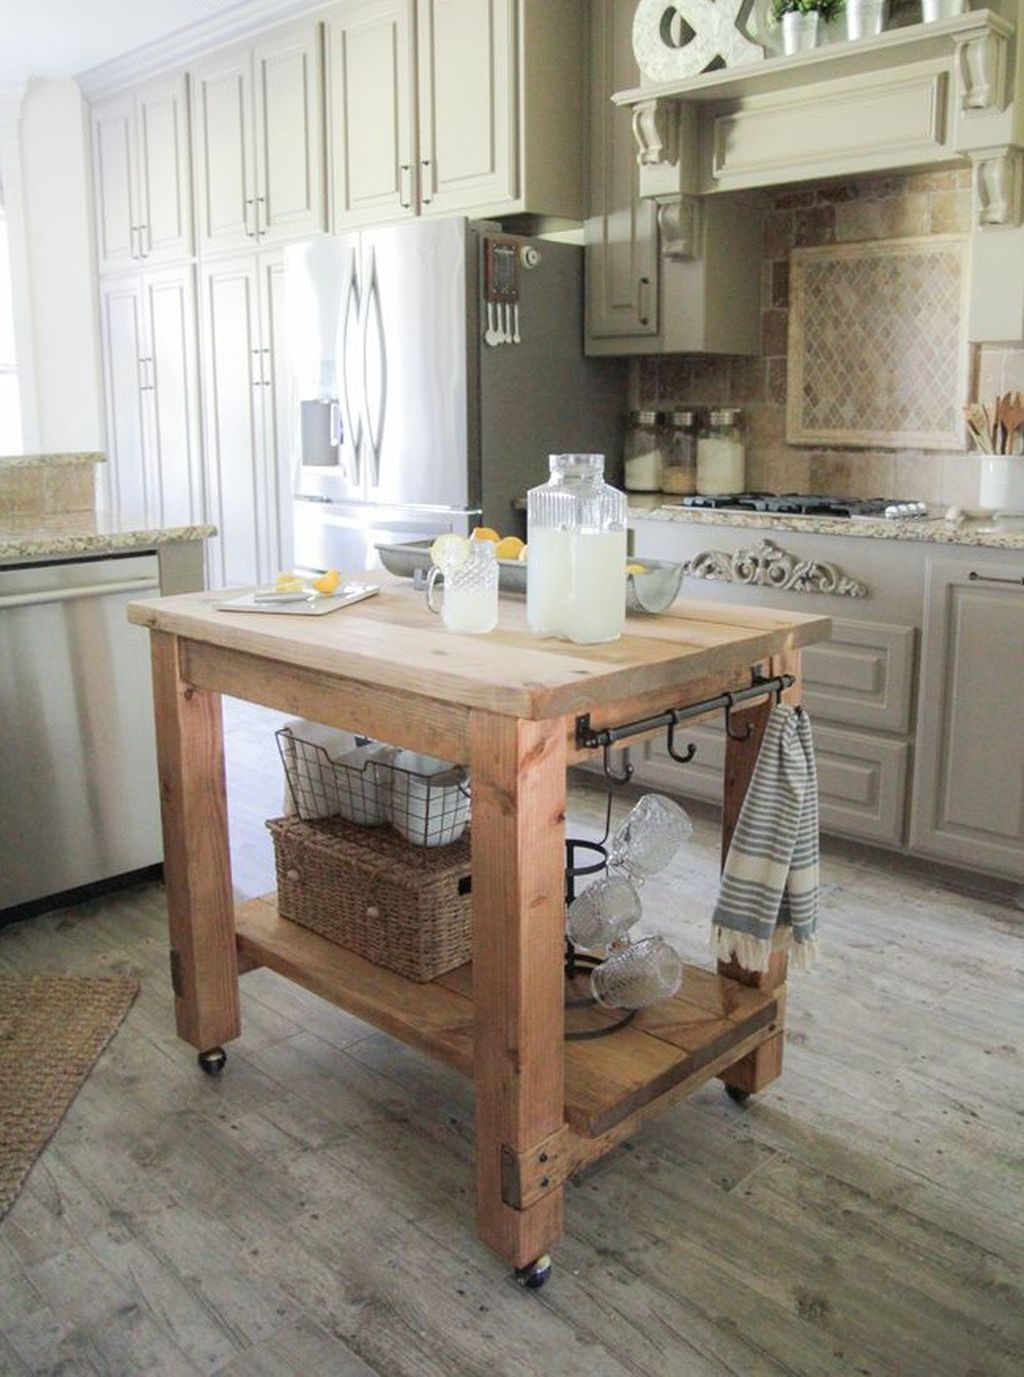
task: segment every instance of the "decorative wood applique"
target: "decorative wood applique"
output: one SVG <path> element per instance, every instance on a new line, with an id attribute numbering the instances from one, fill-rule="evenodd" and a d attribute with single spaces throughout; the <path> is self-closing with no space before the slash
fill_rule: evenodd
<path id="1" fill-rule="evenodd" d="M 786 438 L 791 443 L 956 450 L 967 448 L 962 410 L 967 395 L 969 354 L 966 339 L 966 238 L 958 234 L 793 250 L 791 257 Z"/>
<path id="2" fill-rule="evenodd" d="M 828 562 L 802 558 L 783 549 L 770 539 L 764 538 L 753 548 L 741 549 L 732 554 L 722 551 L 705 551 L 693 557 L 686 565 L 686 577 L 768 587 L 778 590 L 855 597 L 868 596 L 867 586 L 843 573 L 838 566 Z"/>
<path id="3" fill-rule="evenodd" d="M 749 7 L 748 0 L 663 0 L 639 0 L 633 22 L 633 51 L 642 73 L 651 82 L 665 82 L 701 73 L 717 60 L 728 67 L 764 60 L 764 48 L 746 36 L 741 27 L 741 15 Z"/>
<path id="4" fill-rule="evenodd" d="M 971 154 L 974 170 L 976 215 L 980 226 L 999 225 L 1018 225 L 1021 219 L 1022 155 L 1019 149 L 980 150 Z"/>

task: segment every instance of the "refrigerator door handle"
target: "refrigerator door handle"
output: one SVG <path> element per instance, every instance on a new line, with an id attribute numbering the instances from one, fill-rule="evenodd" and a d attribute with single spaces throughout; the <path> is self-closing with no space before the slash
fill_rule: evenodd
<path id="1" fill-rule="evenodd" d="M 377 274 L 375 253 L 371 250 L 367 296 L 367 308 L 363 323 L 363 393 L 366 412 L 366 427 L 371 469 L 370 486 L 377 487 L 380 481 L 379 465 L 387 403 L 387 353 L 383 318 Z M 379 367 L 379 391 L 375 406 L 376 415 L 371 414 L 371 402 L 369 382 L 370 337 L 371 327 L 374 327 Z"/>
<path id="2" fill-rule="evenodd" d="M 350 382 L 354 360 L 349 346 L 361 314 L 361 305 L 359 287 L 356 277 L 357 267 L 356 256 L 353 252 L 350 264 L 348 282 L 345 292 L 344 316 L 341 328 L 341 344 L 343 364 L 341 371 L 342 385 L 341 389 L 342 427 L 349 437 L 349 447 L 341 446 L 340 457 L 342 471 L 346 481 L 357 485 L 361 485 L 361 452 L 363 441 L 363 427 L 361 409 L 358 413 L 353 405 Z M 352 455 L 352 473 L 348 472 L 347 453 Z"/>

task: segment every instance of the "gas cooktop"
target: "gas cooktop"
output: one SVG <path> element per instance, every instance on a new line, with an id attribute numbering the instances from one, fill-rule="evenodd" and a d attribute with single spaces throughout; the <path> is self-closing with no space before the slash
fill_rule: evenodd
<path id="1" fill-rule="evenodd" d="M 680 504 L 686 507 L 701 509 L 731 510 L 790 515 L 803 515 L 842 518 L 867 517 L 889 519 L 923 518 L 928 516 L 927 504 L 917 501 L 895 501 L 891 499 L 855 499 L 829 495 L 783 494 L 750 492 L 738 494 L 685 496 Z"/>

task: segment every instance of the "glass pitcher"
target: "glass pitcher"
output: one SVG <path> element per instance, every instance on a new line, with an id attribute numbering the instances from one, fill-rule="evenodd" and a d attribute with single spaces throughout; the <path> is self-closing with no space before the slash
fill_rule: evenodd
<path id="1" fill-rule="evenodd" d="M 562 638 L 582 645 L 613 641 L 622 633 L 625 617 L 627 530 L 627 500 L 624 493 L 603 482 L 604 456 L 585 454 L 551 455 L 549 482 L 528 492 L 527 617 L 533 634 Z"/>

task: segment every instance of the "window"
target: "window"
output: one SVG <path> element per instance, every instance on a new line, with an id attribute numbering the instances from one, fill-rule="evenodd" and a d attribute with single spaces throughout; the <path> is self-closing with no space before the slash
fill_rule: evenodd
<path id="1" fill-rule="evenodd" d="M 23 449 L 21 405 L 16 363 L 12 289 L 7 221 L 3 204 L 0 200 L 0 454 L 18 453 Z"/>

